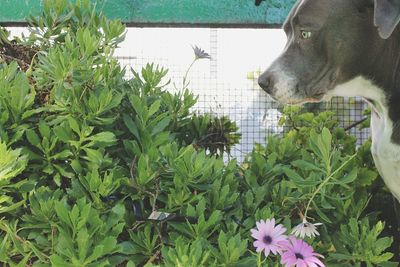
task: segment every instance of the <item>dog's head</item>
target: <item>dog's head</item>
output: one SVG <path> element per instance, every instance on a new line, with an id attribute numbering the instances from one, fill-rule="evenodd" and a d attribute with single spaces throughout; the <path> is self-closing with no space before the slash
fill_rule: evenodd
<path id="1" fill-rule="evenodd" d="M 299 0 L 294 6 L 284 24 L 283 28 L 287 36 L 287 43 L 283 52 L 259 78 L 259 85 L 276 100 L 282 103 L 296 104 L 308 102 L 318 102 L 322 100 L 332 92 L 340 85 L 349 81 L 359 76 L 362 68 L 369 64 L 368 58 L 371 50 L 378 54 L 382 43 L 390 37 L 400 20 L 400 0 Z"/>

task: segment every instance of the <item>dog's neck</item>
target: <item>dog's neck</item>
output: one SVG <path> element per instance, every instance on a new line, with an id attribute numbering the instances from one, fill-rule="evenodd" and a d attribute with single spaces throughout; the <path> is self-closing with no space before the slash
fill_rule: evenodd
<path id="1" fill-rule="evenodd" d="M 355 77 L 347 82 L 339 85 L 332 90 L 328 92 L 327 96 L 345 96 L 349 97 L 360 96 L 366 99 L 373 107 L 373 111 L 381 121 L 381 126 L 386 127 L 392 130 L 391 141 L 400 145 L 400 29 L 393 33 L 392 37 L 386 40 L 380 39 L 376 39 L 371 46 L 371 51 L 364 51 L 363 59 L 358 60 L 352 67 L 357 73 Z"/>
<path id="2" fill-rule="evenodd" d="M 400 144 L 400 26 L 388 40 L 378 40 L 378 44 L 375 51 L 371 51 L 367 57 L 374 56 L 376 59 L 369 61 L 373 64 L 367 67 L 368 71 L 365 71 L 364 75 L 370 79 L 374 83 L 383 90 L 384 98 L 384 103 L 380 103 L 387 108 L 387 115 L 393 123 L 392 143 Z"/>
<path id="3" fill-rule="evenodd" d="M 377 34 L 374 41 L 370 40 L 375 44 L 370 46 L 370 51 L 365 51 L 364 60 L 360 66 L 364 69 L 361 69 L 362 75 L 371 79 L 389 95 L 393 92 L 400 91 L 400 26 L 392 35 L 389 39 L 385 40 L 381 39 Z"/>

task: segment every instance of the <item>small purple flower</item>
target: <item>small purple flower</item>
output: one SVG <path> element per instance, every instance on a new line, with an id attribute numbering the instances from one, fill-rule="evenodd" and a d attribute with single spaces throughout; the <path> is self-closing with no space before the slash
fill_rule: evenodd
<path id="1" fill-rule="evenodd" d="M 272 252 L 275 255 L 281 251 L 281 244 L 286 242 L 287 236 L 283 234 L 286 232 L 286 228 L 284 228 L 281 224 L 275 225 L 275 218 L 270 220 L 262 221 L 256 223 L 258 229 L 251 229 L 251 236 L 257 240 L 253 244 L 257 252 L 260 252 L 264 250 L 264 253 L 266 257 Z"/>
<path id="2" fill-rule="evenodd" d="M 288 240 L 283 246 L 283 252 L 281 255 L 281 264 L 284 264 L 285 267 L 325 267 L 325 266 L 318 257 L 324 258 L 323 256 L 314 252 L 313 248 L 303 240 L 297 239 L 292 235 Z"/>
<path id="3" fill-rule="evenodd" d="M 211 56 L 202 49 L 197 46 L 192 47 L 195 55 L 195 59 L 211 59 Z"/>

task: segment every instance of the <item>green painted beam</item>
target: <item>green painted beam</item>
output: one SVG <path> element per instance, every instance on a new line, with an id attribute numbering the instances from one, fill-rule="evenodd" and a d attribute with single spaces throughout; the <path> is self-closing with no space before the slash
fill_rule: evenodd
<path id="1" fill-rule="evenodd" d="M 254 25 L 267 27 L 281 24 L 287 15 L 295 0 L 263 0 L 259 6 L 255 6 L 255 0 L 96 0 L 91 1 L 110 18 L 118 18 L 126 23 L 131 24 L 149 25 L 153 24 L 169 26 L 180 25 L 214 25 L 224 27 Z M 30 12 L 35 15 L 39 15 L 43 4 L 41 0 L 0 0 L 0 23 L 6 24 L 23 23 Z"/>

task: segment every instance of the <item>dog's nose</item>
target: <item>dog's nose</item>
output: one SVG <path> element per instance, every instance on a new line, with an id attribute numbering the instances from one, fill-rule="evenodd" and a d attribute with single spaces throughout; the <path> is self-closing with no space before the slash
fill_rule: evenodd
<path id="1" fill-rule="evenodd" d="M 266 74 L 262 74 L 258 79 L 258 83 L 259 85 L 266 93 L 271 94 L 273 90 L 274 86 L 274 84 L 273 80 L 272 75 Z"/>

